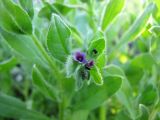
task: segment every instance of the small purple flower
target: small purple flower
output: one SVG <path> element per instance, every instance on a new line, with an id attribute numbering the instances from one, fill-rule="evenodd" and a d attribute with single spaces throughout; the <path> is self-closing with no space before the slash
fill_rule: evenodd
<path id="1" fill-rule="evenodd" d="M 94 61 L 92 60 L 88 62 L 85 64 L 85 66 L 89 71 L 90 69 L 90 68 L 94 66 Z"/>
<path id="2" fill-rule="evenodd" d="M 80 63 L 86 63 L 86 54 L 82 52 L 79 51 L 75 53 L 73 57 L 74 60 Z"/>

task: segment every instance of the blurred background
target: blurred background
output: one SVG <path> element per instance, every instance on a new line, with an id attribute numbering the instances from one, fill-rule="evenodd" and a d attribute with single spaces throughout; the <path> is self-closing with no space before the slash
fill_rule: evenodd
<path id="1" fill-rule="evenodd" d="M 149 4 L 150 2 L 154 2 L 157 0 L 127 0 L 124 7 L 120 14 L 118 14 L 103 32 L 107 41 L 107 65 L 113 64 L 121 67 L 124 71 L 128 80 L 131 85 L 132 90 L 131 94 L 131 98 L 127 98 L 132 106 L 129 107 L 119 100 L 118 100 L 116 96 L 111 97 L 105 104 L 106 118 L 102 120 L 131 120 L 130 115 L 133 110 L 138 116 L 139 110 L 139 104 L 144 104 L 144 109 L 148 111 L 148 113 L 154 114 L 154 119 L 149 120 L 160 120 L 160 111 L 157 107 L 157 102 L 159 98 L 160 73 L 158 68 L 154 65 L 155 60 L 159 67 L 160 63 L 160 51 L 159 28 L 158 33 L 154 27 L 160 25 L 160 13 L 157 6 L 156 6 L 154 11 L 147 21 L 147 24 L 141 25 L 141 30 L 136 33 L 133 38 L 129 42 L 125 42 L 120 49 L 116 50 L 115 46 L 119 43 L 123 35 L 129 30 L 136 20 L 142 14 Z M 44 45 L 45 47 L 45 42 L 50 19 L 52 13 L 60 14 L 65 20 L 68 25 L 76 27 L 75 34 L 73 31 L 73 39 L 75 43 L 72 48 L 79 48 L 81 47 L 75 41 L 79 41 L 79 39 L 83 40 L 87 44 L 97 31 L 100 31 L 101 19 L 108 0 L 92 0 L 92 5 L 88 4 L 86 0 L 33 0 L 33 8 L 27 9 L 32 16 L 32 22 L 35 29 L 35 33 Z M 49 116 L 57 116 L 58 109 L 57 104 L 45 98 L 43 94 L 33 88 L 32 81 L 31 71 L 33 64 L 31 61 L 27 61 L 11 48 L 9 44 L 0 36 L 0 91 L 20 99 L 26 103 L 28 108 L 33 108 Z M 99 120 L 99 116 L 98 112 L 101 108 L 97 108 L 89 114 L 89 120 Z M 46 2 L 53 5 L 57 10 L 52 10 L 47 6 Z M 19 0 L 12 0 L 22 6 L 24 5 L 20 3 L 19 4 Z M 113 50 L 115 54 L 113 58 L 112 55 Z M 1 118 L 0 116 L 0 120 L 8 120 Z M 122 95 L 122 101 L 125 100 Z M 85 50 L 85 43 L 83 47 Z M 14 54 L 17 57 L 13 57 Z M 57 4 L 53 4 L 56 2 Z M 126 96 L 130 97 L 130 95 Z"/>

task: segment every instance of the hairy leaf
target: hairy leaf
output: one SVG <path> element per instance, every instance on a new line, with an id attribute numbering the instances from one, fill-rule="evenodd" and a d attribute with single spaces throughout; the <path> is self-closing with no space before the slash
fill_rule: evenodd
<path id="1" fill-rule="evenodd" d="M 53 56 L 54 57 L 62 62 L 65 62 L 67 58 L 68 57 L 66 56 L 70 54 L 71 44 L 70 34 L 70 29 L 68 27 L 59 16 L 54 14 L 52 18 L 52 19 L 48 33 L 47 40 L 47 45 L 49 50 Z"/>
<path id="2" fill-rule="evenodd" d="M 95 67 L 91 68 L 90 73 L 91 76 L 94 81 L 97 85 L 103 85 L 103 80 L 100 70 L 97 66 L 93 66 Z"/>

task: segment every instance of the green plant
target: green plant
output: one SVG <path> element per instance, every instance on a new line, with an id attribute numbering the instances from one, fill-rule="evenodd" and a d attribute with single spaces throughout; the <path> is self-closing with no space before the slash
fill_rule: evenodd
<path id="1" fill-rule="evenodd" d="M 133 14 L 129 7 L 130 3 L 126 0 L 103 0 L 99 1 L 93 0 L 56 0 L 52 3 L 44 0 L 40 1 L 26 0 L 0 0 L 0 51 L 0 81 L 0 119 L 9 118 L 27 120 L 76 120 L 108 120 L 148 120 L 160 119 L 160 104 L 159 100 L 160 82 L 160 74 L 159 49 L 160 45 L 159 40 L 160 9 L 158 0 L 149 0 L 143 3 L 133 0 L 131 3 L 139 5 Z M 137 12 L 143 12 L 137 16 Z"/>

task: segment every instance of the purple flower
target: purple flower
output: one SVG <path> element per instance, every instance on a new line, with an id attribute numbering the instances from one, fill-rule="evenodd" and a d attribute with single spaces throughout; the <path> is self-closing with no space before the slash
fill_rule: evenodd
<path id="1" fill-rule="evenodd" d="M 94 61 L 92 60 L 88 62 L 85 64 L 85 66 L 89 71 L 90 69 L 90 68 L 94 66 Z"/>
<path id="2" fill-rule="evenodd" d="M 80 63 L 86 63 L 86 54 L 82 52 L 79 51 L 75 53 L 73 57 L 74 60 Z"/>

